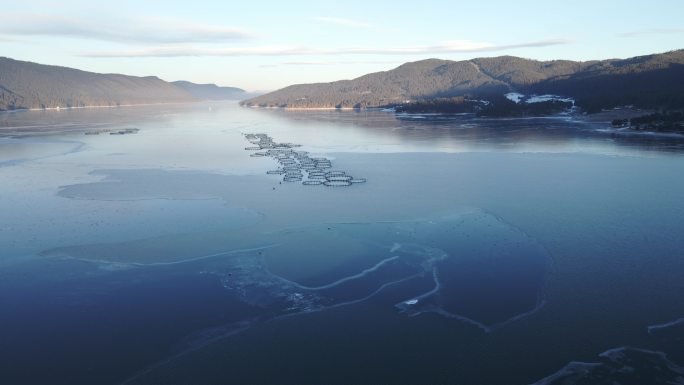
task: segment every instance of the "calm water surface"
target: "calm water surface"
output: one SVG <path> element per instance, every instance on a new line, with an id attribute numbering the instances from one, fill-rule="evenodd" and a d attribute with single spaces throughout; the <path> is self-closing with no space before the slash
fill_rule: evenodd
<path id="1" fill-rule="evenodd" d="M 650 376 L 663 351 L 673 363 L 684 363 L 684 237 L 680 236 L 684 207 L 684 140 L 675 137 L 611 132 L 605 124 L 567 117 L 497 120 L 445 115 L 400 116 L 385 112 L 256 110 L 237 107 L 234 103 L 0 113 L 0 382 L 10 384 L 224 384 L 228 383 L 355 384 L 369 383 L 531 384 L 553 374 L 572 361 L 603 362 L 609 357 L 624 359 L 623 349 L 600 357 L 602 352 L 627 346 L 648 350 L 629 357 Z M 265 173 L 278 167 L 272 157 L 251 157 L 244 134 L 265 133 L 278 142 L 296 143 L 312 157 L 329 158 L 333 168 L 367 181 L 346 187 L 307 186 Z M 128 128 L 140 129 L 136 134 L 109 135 Z"/>

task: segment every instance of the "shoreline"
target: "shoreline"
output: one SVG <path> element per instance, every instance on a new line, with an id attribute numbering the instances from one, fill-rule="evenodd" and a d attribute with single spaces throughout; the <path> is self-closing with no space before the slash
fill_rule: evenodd
<path id="1" fill-rule="evenodd" d="M 396 112 L 394 107 L 385 106 L 357 108 L 358 107 L 298 107 L 264 106 L 240 104 L 240 107 L 256 109 L 271 110 L 315 111 L 320 110 L 337 110 L 348 111 L 352 110 L 365 111 L 378 111 L 392 113 L 399 113 L 407 115 L 465 115 L 476 114 L 473 112 L 460 113 L 438 112 Z M 531 115 L 525 117 L 571 116 L 600 117 L 609 122 L 613 119 L 629 117 L 634 117 L 652 113 L 656 111 L 651 109 L 642 109 L 625 107 L 600 111 L 596 113 L 586 114 L 574 112 L 569 114 L 564 113 L 549 115 Z M 501 117 L 491 117 L 487 118 L 498 119 Z M 604 120 L 594 119 L 599 122 Z"/>
<path id="2" fill-rule="evenodd" d="M 517 117 L 491 116 L 487 116 L 477 117 L 480 119 L 503 120 L 520 119 L 569 119 L 584 123 L 598 125 L 606 125 L 602 128 L 596 128 L 600 131 L 617 135 L 655 135 L 672 138 L 680 138 L 684 137 L 684 132 L 672 131 L 662 131 L 643 129 L 639 130 L 628 127 L 617 128 L 612 126 L 611 122 L 616 119 L 629 119 L 654 113 L 657 110 L 649 109 L 642 109 L 630 107 L 622 107 L 602 111 L 590 114 L 578 112 L 566 113 L 561 113 L 549 115 L 534 115 Z M 393 114 L 398 118 L 416 118 L 450 116 L 467 116 L 471 115 L 475 116 L 475 113 L 419 112 L 403 112 L 399 113 L 392 109 L 387 107 L 379 107 L 361 108 L 345 107 L 341 108 L 331 107 L 265 107 L 253 105 L 244 105 L 240 104 L 240 107 L 256 109 L 271 110 L 294 111 L 329 111 L 384 112 Z"/>
<path id="3" fill-rule="evenodd" d="M 179 105 L 183 105 L 196 104 L 208 102 L 239 102 L 239 100 L 224 99 L 226 100 L 202 100 L 178 102 L 143 103 L 112 105 L 93 105 L 69 107 L 59 107 L 37 108 L 22 108 L 11 110 L 0 110 L 0 114 L 7 113 L 27 112 L 44 111 L 53 111 L 91 109 L 105 109 L 112 108 L 131 107 L 154 106 Z"/>
<path id="4" fill-rule="evenodd" d="M 398 113 L 392 109 L 380 107 L 359 108 L 349 107 L 267 107 L 240 104 L 238 100 L 202 100 L 198 101 L 150 103 L 111 105 L 95 105 L 72 107 L 26 108 L 11 110 L 0 110 L 0 115 L 21 112 L 35 112 L 46 111 L 57 112 L 73 110 L 104 109 L 135 107 L 188 105 L 212 102 L 238 102 L 240 107 L 256 109 L 291 111 L 332 111 L 383 112 L 405 117 L 444 116 L 450 116 L 454 115 L 461 116 L 471 115 L 471 113 L 448 113 L 432 112 L 428 113 L 410 112 L 404 112 Z M 590 114 L 582 113 L 563 113 L 551 115 L 516 117 L 481 117 L 488 119 L 496 120 L 546 118 L 556 119 L 560 118 L 571 119 L 590 124 L 605 124 L 605 128 L 599 130 L 616 135 L 660 135 L 672 138 L 679 138 L 684 137 L 684 132 L 667 132 L 646 129 L 640 130 L 632 129 L 628 127 L 616 128 L 611 125 L 611 121 L 615 119 L 629 119 L 653 113 L 656 110 L 632 108 L 625 107 L 612 109 Z"/>
<path id="5" fill-rule="evenodd" d="M 606 110 L 590 114 L 580 115 L 585 118 L 585 121 L 596 123 L 606 123 L 610 124 L 614 119 L 629 119 L 654 113 L 657 110 L 649 109 L 644 109 L 624 107 L 625 108 L 618 108 Z"/>

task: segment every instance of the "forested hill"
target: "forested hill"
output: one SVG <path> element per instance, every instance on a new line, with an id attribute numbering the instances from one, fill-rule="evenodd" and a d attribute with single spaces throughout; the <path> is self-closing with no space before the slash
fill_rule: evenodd
<path id="1" fill-rule="evenodd" d="M 579 105 L 608 107 L 613 105 L 630 104 L 649 106 L 672 103 L 684 106 L 684 50 L 625 59 L 579 62 L 563 60 L 539 61 L 507 56 L 457 61 L 431 59 L 403 64 L 394 70 L 369 74 L 355 79 L 325 83 L 293 85 L 243 102 L 246 106 L 312 108 L 331 107 L 344 108 L 351 107 L 360 108 L 398 105 L 411 101 L 460 96 L 484 97 L 501 95 L 513 91 L 525 93 L 552 93 L 576 98 Z"/>
<path id="2" fill-rule="evenodd" d="M 231 87 L 218 87 L 214 85 L 199 85 L 187 82 L 177 83 L 166 82 L 156 77 L 139 77 L 114 74 L 100 74 L 64 67 L 44 65 L 0 57 L 0 110 L 9 110 L 29 108 L 79 107 L 88 106 L 109 106 L 152 103 L 186 102 L 207 99 L 232 99 L 245 97 L 244 91 Z"/>

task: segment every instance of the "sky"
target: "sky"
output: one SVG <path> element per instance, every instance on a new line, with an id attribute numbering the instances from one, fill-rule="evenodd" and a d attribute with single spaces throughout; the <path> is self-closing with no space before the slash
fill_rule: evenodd
<path id="1" fill-rule="evenodd" d="M 511 55 L 540 60 L 562 59 L 579 60 L 623 58 L 684 48 L 684 0 L 621 1 L 603 0 L 558 2 L 552 1 L 499 1 L 424 0 L 420 1 L 267 1 L 140 0 L 94 1 L 24 1 L 5 2 L 0 13 L 0 56 L 103 73 L 119 73 L 138 76 L 157 76 L 168 81 L 183 80 L 244 88 L 249 91 L 267 91 L 298 83 L 326 82 L 357 77 L 372 72 L 389 70 L 406 62 L 434 58 L 457 60 L 505 55 Z"/>

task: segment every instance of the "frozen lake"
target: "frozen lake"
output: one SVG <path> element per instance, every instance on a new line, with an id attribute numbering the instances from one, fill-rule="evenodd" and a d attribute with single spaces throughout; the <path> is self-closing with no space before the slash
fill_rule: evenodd
<path id="1" fill-rule="evenodd" d="M 471 116 L 405 115 L 376 111 L 295 111 L 250 109 L 223 103 L 0 113 L 0 338 L 0 382 L 11 384 L 156 384 L 283 383 L 302 384 L 399 383 L 530 384 L 552 375 L 572 361 L 611 364 L 629 359 L 650 376 L 662 362 L 684 363 L 684 237 L 680 236 L 684 207 L 684 139 L 646 134 L 633 135 L 605 130 L 610 125 L 565 117 L 491 120 Z M 296 143 L 327 172 L 342 171 L 366 181 L 338 187 L 283 181 L 283 176 L 265 173 L 297 162 L 271 156 L 250 156 L 248 134 L 264 134 L 278 142 Z M 643 349 L 634 351 L 610 350 L 625 346 Z"/>

